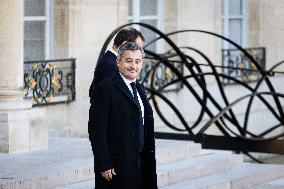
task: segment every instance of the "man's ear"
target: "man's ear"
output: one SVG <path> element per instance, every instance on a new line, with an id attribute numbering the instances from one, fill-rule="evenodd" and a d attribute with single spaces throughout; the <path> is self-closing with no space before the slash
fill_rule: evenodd
<path id="1" fill-rule="evenodd" d="M 121 59 L 120 61 L 120 59 L 116 59 L 117 66 L 121 65 L 120 64 Z"/>

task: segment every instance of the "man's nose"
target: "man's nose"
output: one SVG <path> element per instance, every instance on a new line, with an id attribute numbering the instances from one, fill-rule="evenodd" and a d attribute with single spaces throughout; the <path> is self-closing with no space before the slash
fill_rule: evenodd
<path id="1" fill-rule="evenodd" d="M 136 68 L 136 65 L 134 61 L 132 63 L 131 61 L 130 67 L 132 68 Z"/>

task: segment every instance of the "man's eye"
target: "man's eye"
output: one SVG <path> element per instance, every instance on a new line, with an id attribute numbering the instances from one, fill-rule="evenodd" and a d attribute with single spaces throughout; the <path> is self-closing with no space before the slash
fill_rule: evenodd
<path id="1" fill-rule="evenodd" d="M 129 64 L 133 62 L 131 61 L 127 61 L 128 64 L 129 62 Z"/>

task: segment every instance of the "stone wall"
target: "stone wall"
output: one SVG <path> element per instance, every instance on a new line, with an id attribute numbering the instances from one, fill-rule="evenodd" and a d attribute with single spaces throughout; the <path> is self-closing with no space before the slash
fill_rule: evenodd
<path id="1" fill-rule="evenodd" d="M 249 8 L 249 35 L 248 37 L 250 46 L 259 46 L 266 47 L 267 58 L 266 59 L 267 64 L 266 68 L 268 69 L 280 61 L 284 60 L 284 54 L 282 53 L 284 49 L 284 25 L 282 24 L 284 21 L 284 6 L 283 1 L 279 0 L 270 0 L 272 1 L 264 0 L 259 1 L 257 0 L 250 0 L 248 8 Z M 280 70 L 284 70 L 284 66 L 282 66 Z"/>

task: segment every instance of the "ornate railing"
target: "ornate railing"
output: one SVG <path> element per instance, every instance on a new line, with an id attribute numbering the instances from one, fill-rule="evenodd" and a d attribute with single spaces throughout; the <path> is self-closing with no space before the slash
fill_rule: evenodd
<path id="1" fill-rule="evenodd" d="M 233 77 L 239 80 L 247 83 L 252 82 L 258 81 L 261 77 L 261 75 L 258 71 L 258 70 L 252 61 L 243 53 L 238 49 L 223 49 L 222 52 L 222 66 L 223 74 Z M 266 52 L 264 47 L 259 47 L 261 48 L 249 48 L 243 49 L 247 52 L 257 61 L 262 68 L 264 70 L 265 70 L 265 66 Z M 225 84 L 235 84 L 235 82 L 229 79 L 223 77 L 222 82 Z"/>
<path id="2" fill-rule="evenodd" d="M 177 79 L 177 77 L 172 71 L 169 67 L 166 66 L 161 62 L 153 57 L 149 56 L 149 54 L 147 54 L 147 56 L 144 61 L 142 70 L 139 77 L 139 82 L 143 83 L 144 86 L 148 88 L 154 88 L 157 90 L 162 90 L 163 92 L 172 91 L 178 91 L 183 88 L 182 82 L 179 82 L 174 84 L 167 88 L 163 88 L 163 86 L 167 85 L 173 81 Z M 174 67 L 182 74 L 183 74 L 183 68 L 182 64 L 180 64 L 176 57 L 170 52 L 168 52 L 164 54 L 159 55 L 169 60 Z M 153 81 L 155 82 L 150 82 Z"/>
<path id="3" fill-rule="evenodd" d="M 24 61 L 24 87 L 26 91 L 25 98 L 33 98 L 33 105 L 43 105 L 59 103 L 64 103 L 69 102 L 75 100 L 76 95 L 75 86 L 75 73 L 76 65 L 75 67 L 76 59 L 61 59 L 57 60 L 51 60 L 29 61 Z"/>
<path id="4" fill-rule="evenodd" d="M 108 37 L 101 51 L 98 62 L 101 59 L 107 47 L 117 32 L 123 27 L 137 24 L 157 34 L 158 38 L 145 45 L 146 58 L 153 62 L 151 69 L 147 69 L 140 79 L 150 94 L 150 98 L 158 115 L 166 126 L 176 131 L 173 133 L 169 133 L 155 132 L 156 138 L 161 138 L 183 140 L 193 140 L 202 144 L 203 148 L 223 149 L 228 150 L 240 151 L 249 155 L 248 152 L 257 152 L 280 153 L 284 154 L 284 142 L 283 138 L 284 114 L 283 106 L 284 94 L 279 92 L 270 79 L 278 74 L 284 75 L 284 72 L 276 70 L 284 61 L 275 64 L 268 70 L 262 65 L 262 61 L 265 57 L 265 53 L 258 59 L 248 51 L 229 39 L 216 33 L 200 30 L 184 30 L 165 34 L 153 26 L 143 23 L 131 23 L 116 28 Z M 228 42 L 240 52 L 242 57 L 248 63 L 238 64 L 237 66 L 214 64 L 209 57 L 198 49 L 190 46 L 179 46 L 171 40 L 173 35 L 183 34 L 193 34 L 191 33 L 209 36 Z M 177 84 L 183 86 L 183 95 L 188 92 L 189 101 L 198 105 L 191 113 L 185 112 L 173 102 L 169 98 L 163 91 Z M 249 119 L 253 118 L 252 109 L 256 100 L 266 111 L 270 115 L 273 122 L 269 122 L 264 129 L 255 131 L 256 125 L 249 123 Z M 147 45 L 162 40 L 171 52 L 171 56 L 167 56 L 168 51 L 163 54 L 158 54 L 149 50 Z M 171 123 L 168 116 L 164 114 L 159 105 L 160 101 L 167 104 L 170 109 L 176 114 L 176 117 L 180 124 Z M 234 83 L 239 86 L 233 88 L 237 90 L 234 94 L 234 99 L 227 95 L 223 81 L 230 83 Z M 169 72 L 173 77 L 164 82 L 158 81 L 156 75 L 159 69 L 164 72 Z M 242 71 L 242 77 L 238 74 L 234 75 L 222 72 L 225 69 Z M 236 105 L 241 106 L 241 118 L 235 109 Z M 212 127 L 216 132 L 212 135 L 209 131 Z M 212 81 L 216 81 L 212 92 Z M 250 74 L 244 74 L 244 70 L 249 71 Z M 171 57 L 175 57 L 175 61 L 172 61 Z M 195 59 L 199 57 L 200 63 Z M 245 93 L 239 92 L 241 88 Z M 255 78 L 254 74 L 260 75 Z M 194 121 L 188 122 L 189 118 Z M 248 81 L 253 83 L 248 85 Z M 234 89 L 230 87 L 230 92 Z"/>

